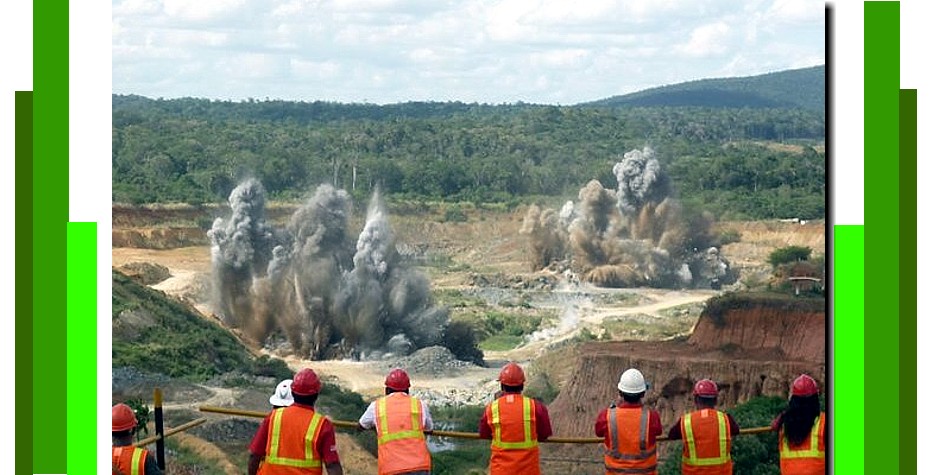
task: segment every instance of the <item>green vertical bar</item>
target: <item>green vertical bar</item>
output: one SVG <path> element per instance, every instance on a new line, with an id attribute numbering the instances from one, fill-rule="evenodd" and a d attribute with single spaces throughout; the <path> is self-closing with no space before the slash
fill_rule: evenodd
<path id="1" fill-rule="evenodd" d="M 885 388 L 898 388 L 899 348 L 899 157 L 900 21 L 900 2 L 864 2 L 864 130 L 865 186 L 866 272 L 875 277 L 865 283 L 865 310 L 876 318 L 866 319 L 865 362 L 866 379 L 865 392 L 869 394 L 884 394 Z M 871 473 L 899 473 L 899 413 L 897 404 L 871 404 L 865 408 L 867 421 L 872 425 L 867 433 L 879 435 L 865 440 L 865 469 Z"/>
<path id="2" fill-rule="evenodd" d="M 32 386 L 33 328 L 33 277 L 32 258 L 33 248 L 32 235 L 33 217 L 32 213 L 33 95 L 32 91 L 16 91 L 15 98 L 15 258 L 15 375 L 16 387 L 27 388 Z M 33 408 L 33 398 L 18 398 L 15 406 L 17 443 L 15 447 L 15 474 L 32 474 L 33 425 L 27 422 L 32 420 Z"/>
<path id="3" fill-rule="evenodd" d="M 833 432 L 837 437 L 829 453 L 834 455 L 834 475 L 864 475 L 867 460 L 862 449 L 865 443 L 865 391 L 852 391 L 852 388 L 864 387 L 866 370 L 869 363 L 865 358 L 866 352 L 865 285 L 865 227 L 857 225 L 837 225 L 833 227 L 834 236 L 833 251 L 833 349 L 834 355 Z"/>
<path id="4" fill-rule="evenodd" d="M 97 256 L 96 251 L 96 223 L 83 223 L 69 222 L 67 226 L 67 386 L 70 390 L 67 400 L 67 474 L 95 473 L 96 438 L 89 435 L 96 433 L 96 381 L 97 357 L 96 348 L 96 300 L 97 296 L 96 275 Z"/>
<path id="5" fill-rule="evenodd" d="M 68 419 L 64 402 L 76 392 L 74 388 L 66 388 L 66 394 L 48 390 L 49 375 L 60 374 L 66 364 L 66 237 L 68 217 L 68 128 L 69 26 L 68 22 L 69 2 L 55 1 L 35 2 L 33 6 L 33 132 L 32 215 L 33 269 L 32 282 L 33 326 L 32 369 L 33 427 L 64 429 L 61 424 Z M 50 450 L 50 433 L 46 430 L 37 430 L 32 435 L 32 473 L 66 474 L 66 450 Z"/>
<path id="6" fill-rule="evenodd" d="M 900 90 L 899 147 L 900 216 L 901 230 L 899 236 L 899 258 L 900 285 L 899 328 L 900 368 L 899 377 L 902 384 L 899 389 L 899 407 L 905 408 L 905 415 L 899 419 L 900 443 L 900 473 L 916 473 L 917 465 L 917 424 L 916 420 L 917 398 L 917 194 L 917 90 Z"/>

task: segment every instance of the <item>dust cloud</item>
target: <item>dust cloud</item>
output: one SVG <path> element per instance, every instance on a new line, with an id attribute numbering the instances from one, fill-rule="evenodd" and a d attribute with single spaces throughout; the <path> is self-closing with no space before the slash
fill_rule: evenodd
<path id="1" fill-rule="evenodd" d="M 238 185 L 230 194 L 229 203 L 233 214 L 227 219 L 217 218 L 207 234 L 211 242 L 213 289 L 213 302 L 224 323 L 239 330 L 262 345 L 274 335 L 284 336 L 295 354 L 312 359 L 336 357 L 375 358 L 387 353 L 406 354 L 418 348 L 440 344 L 449 316 L 447 310 L 433 305 L 428 278 L 403 263 L 395 245 L 395 237 L 379 192 L 373 195 L 363 229 L 355 241 L 348 233 L 352 208 L 351 197 L 343 190 L 327 185 L 319 186 L 311 198 L 291 216 L 285 228 L 274 227 L 265 221 L 265 198 L 260 181 L 250 179 Z"/>
<path id="2" fill-rule="evenodd" d="M 580 190 L 577 204 L 569 200 L 559 211 L 534 204 L 530 206 L 520 232 L 527 237 L 532 268 L 536 270 L 548 267 L 575 273 L 580 280 L 606 287 L 698 288 L 732 283 L 736 277 L 727 260 L 721 254 L 711 230 L 713 220 L 710 215 L 685 213 L 680 203 L 672 197 L 670 181 L 650 147 L 625 153 L 622 160 L 612 167 L 618 184 L 616 190 L 605 189 L 598 180 L 592 180 Z"/>

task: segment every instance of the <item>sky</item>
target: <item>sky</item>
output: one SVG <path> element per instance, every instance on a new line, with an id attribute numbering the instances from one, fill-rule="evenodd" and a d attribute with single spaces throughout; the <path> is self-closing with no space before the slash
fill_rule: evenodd
<path id="1" fill-rule="evenodd" d="M 410 101 L 450 101 L 496 103 L 574 104 L 696 79 L 746 76 L 824 64 L 825 49 L 824 2 L 813 0 L 507 0 L 112 0 L 112 93 L 168 98 L 191 97 L 241 101 L 249 98 L 386 104 Z"/>

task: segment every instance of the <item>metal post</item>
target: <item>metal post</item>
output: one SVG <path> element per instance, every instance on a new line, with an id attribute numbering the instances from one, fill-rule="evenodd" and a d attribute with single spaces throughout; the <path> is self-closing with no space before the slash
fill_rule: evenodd
<path id="1" fill-rule="evenodd" d="M 165 470 L 164 441 L 163 415 L 162 400 L 162 391 L 158 388 L 154 388 L 154 412 L 155 434 L 158 438 L 156 442 L 156 447 L 157 451 L 156 456 L 158 466 L 161 470 Z"/>

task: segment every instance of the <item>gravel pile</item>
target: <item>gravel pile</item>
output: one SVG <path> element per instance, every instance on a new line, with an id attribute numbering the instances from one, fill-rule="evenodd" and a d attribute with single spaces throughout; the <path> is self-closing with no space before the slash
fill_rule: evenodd
<path id="1" fill-rule="evenodd" d="M 160 387 L 165 401 L 192 401 L 204 399 L 211 395 L 211 391 L 195 384 L 176 379 L 160 374 L 144 373 L 133 367 L 118 367 L 112 369 L 112 397 L 117 402 L 128 399 L 139 398 L 144 400 L 148 405 L 152 405 L 154 388 Z"/>
<path id="2" fill-rule="evenodd" d="M 214 443 L 244 440 L 246 444 L 253 438 L 261 422 L 261 419 L 254 419 L 232 418 L 207 423 L 192 429 L 189 432 L 194 435 Z"/>
<path id="3" fill-rule="evenodd" d="M 430 406 L 440 407 L 443 406 L 454 406 L 458 407 L 472 405 L 476 406 L 488 404 L 494 400 L 494 394 L 499 391 L 500 387 L 495 381 L 481 381 L 479 386 L 473 389 L 457 388 L 451 388 L 444 390 L 440 390 L 424 389 L 419 387 L 412 390 L 411 394 L 426 402 Z"/>
<path id="4" fill-rule="evenodd" d="M 402 368 L 411 375 L 430 376 L 452 376 L 458 374 L 461 370 L 475 366 L 471 363 L 459 360 L 446 348 L 441 346 L 433 346 L 420 349 L 407 356 L 399 357 L 381 362 L 388 371 L 394 368 Z"/>
<path id="5" fill-rule="evenodd" d="M 120 272 L 146 286 L 153 285 L 170 278 L 171 274 L 168 268 L 159 264 L 147 262 L 130 262 L 118 268 Z"/>

